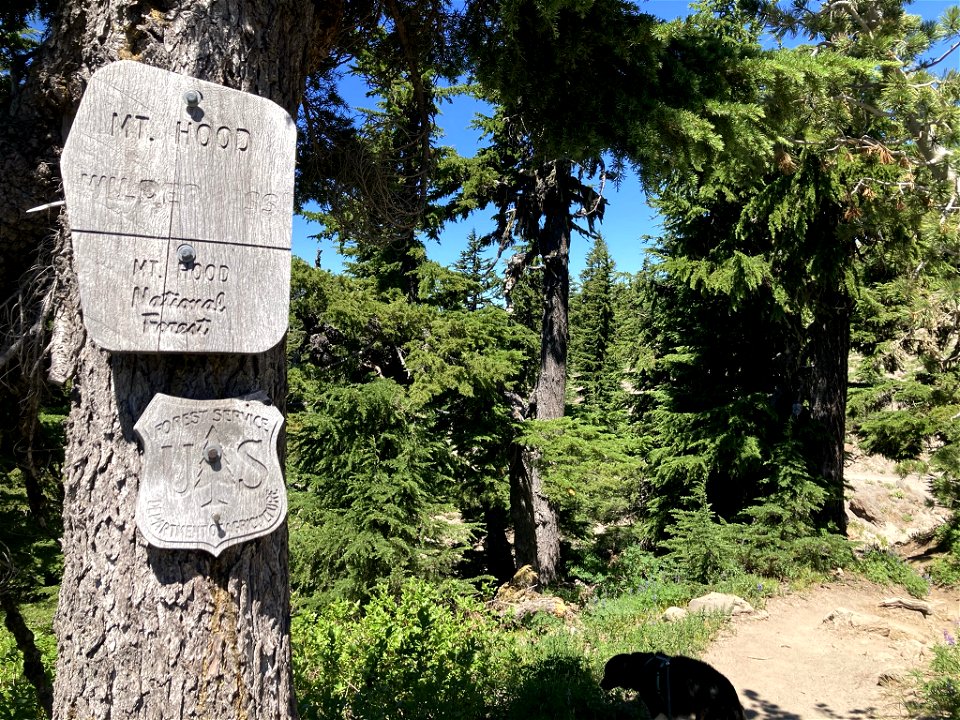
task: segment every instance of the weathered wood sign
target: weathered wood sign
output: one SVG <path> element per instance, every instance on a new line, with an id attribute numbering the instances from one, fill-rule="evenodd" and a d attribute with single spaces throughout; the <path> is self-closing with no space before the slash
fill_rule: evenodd
<path id="1" fill-rule="evenodd" d="M 277 450 L 277 438 L 284 419 L 277 408 L 254 399 L 192 400 L 156 394 L 134 427 L 144 446 L 144 458 L 136 511 L 137 526 L 150 544 L 162 548 L 201 549 L 218 556 L 227 547 L 274 532 L 286 517 L 287 501 Z"/>
<path id="2" fill-rule="evenodd" d="M 294 122 L 282 108 L 263 98 L 130 61 L 120 61 L 92 75 L 63 152 L 61 165 L 85 325 L 96 343 L 111 351 L 258 353 L 279 343 L 287 327 L 296 131 Z"/>

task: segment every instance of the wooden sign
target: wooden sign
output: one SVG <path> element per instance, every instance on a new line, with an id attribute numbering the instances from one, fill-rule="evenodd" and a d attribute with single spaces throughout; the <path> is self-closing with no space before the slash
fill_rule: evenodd
<path id="1" fill-rule="evenodd" d="M 284 419 L 277 408 L 254 399 L 192 400 L 157 393 L 134 427 L 143 444 L 143 468 L 137 502 L 136 524 L 147 541 L 155 547 L 205 550 L 216 556 L 228 547 L 272 532 L 282 524 L 287 512 L 287 500 L 277 449 L 277 438 Z"/>
<path id="2" fill-rule="evenodd" d="M 92 76 L 62 154 L 61 165 L 85 325 L 95 343 L 111 351 L 257 353 L 272 348 L 283 338 L 288 322 L 291 234 L 296 135 L 295 123 L 282 108 L 263 98 L 130 61 L 120 61 L 107 66 Z"/>

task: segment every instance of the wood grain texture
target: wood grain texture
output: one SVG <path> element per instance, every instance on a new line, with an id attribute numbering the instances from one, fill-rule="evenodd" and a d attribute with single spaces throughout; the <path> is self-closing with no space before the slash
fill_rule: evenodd
<path id="1" fill-rule="evenodd" d="M 80 320 L 73 259 L 68 246 L 58 261 L 58 279 L 67 294 L 61 325 L 64 367 L 72 370 L 72 392 L 64 473 L 64 571 L 55 627 L 59 639 L 53 716 L 58 720 L 286 720 L 297 716 L 292 684 L 286 527 L 223 551 L 218 557 L 199 551 L 154 548 L 136 531 L 135 508 L 144 465 L 133 427 L 157 392 L 197 400 L 239 397 L 265 390 L 282 412 L 287 388 L 283 345 L 255 354 L 109 353 L 91 340 Z M 310 0 L 185 0 L 160 5 L 123 0 L 68 0 L 50 24 L 49 52 L 39 55 L 35 70 L 45 89 L 63 92 L 63 129 L 69 128 L 85 83 L 96 70 L 124 57 L 266 97 L 295 114 L 311 59 L 328 51 L 343 9 L 337 2 L 316 4 Z M 259 291 L 252 282 L 243 292 Z"/>
<path id="2" fill-rule="evenodd" d="M 153 548 L 135 528 L 136 503 L 145 469 L 133 428 L 161 387 L 170 395 L 203 399 L 247 395 L 262 387 L 284 388 L 283 353 L 237 356 L 110 355 L 87 342 L 79 356 L 81 385 L 67 429 L 70 440 L 65 461 L 64 538 L 65 565 L 57 616 L 58 662 L 55 690 L 55 718 L 295 718 L 290 674 L 289 605 L 285 525 L 268 535 L 228 548 L 215 558 L 207 552 Z"/>
<path id="3" fill-rule="evenodd" d="M 84 321 L 92 339 L 108 351 L 260 353 L 278 344 L 286 329 L 290 276 L 290 253 L 296 137 L 295 123 L 281 107 L 263 98 L 130 61 L 120 61 L 99 70 L 90 80 L 61 159 L 68 218 L 71 225 Z M 178 251 L 189 247 L 191 258 L 185 262 Z M 199 100 L 193 106 L 184 97 L 189 91 Z"/>
<path id="4" fill-rule="evenodd" d="M 139 529 L 151 546 L 172 549 L 206 550 L 216 556 L 229 547 L 269 534 L 278 528 L 286 516 L 287 504 L 282 471 L 277 452 L 277 443 L 284 416 L 276 408 L 257 399 L 191 400 L 157 393 L 133 427 L 144 445 L 143 468 L 137 501 L 136 520 Z"/>

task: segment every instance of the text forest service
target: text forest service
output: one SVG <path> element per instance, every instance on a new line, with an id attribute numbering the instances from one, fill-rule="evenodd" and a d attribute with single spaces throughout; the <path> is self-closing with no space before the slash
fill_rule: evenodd
<path id="1" fill-rule="evenodd" d="M 274 406 L 253 399 L 191 400 L 157 393 L 134 427 L 143 442 L 143 469 L 137 501 L 136 520 L 139 529 L 150 544 L 160 548 L 205 550 L 217 556 L 230 546 L 268 534 L 280 526 L 287 514 L 287 502 L 277 448 L 277 440 L 283 420 L 282 415 Z"/>
<path id="2" fill-rule="evenodd" d="M 262 353 L 281 341 L 287 327 L 290 278 L 290 257 L 296 136 L 295 123 L 282 108 L 263 98 L 127 60 L 107 66 L 92 76 L 62 154 L 61 164 L 85 325 L 96 343 L 111 351 L 142 352 Z"/>

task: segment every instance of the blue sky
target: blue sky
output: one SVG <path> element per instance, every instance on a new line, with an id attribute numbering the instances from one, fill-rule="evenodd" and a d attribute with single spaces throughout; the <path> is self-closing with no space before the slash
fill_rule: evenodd
<path id="1" fill-rule="evenodd" d="M 609 203 L 599 230 L 605 239 L 619 271 L 635 273 L 642 265 L 644 253 L 643 236 L 657 236 L 661 230 L 657 214 L 649 208 L 635 177 L 626 177 L 617 189 L 607 184 L 605 194 Z M 471 98 L 459 98 L 443 106 L 438 122 L 445 134 L 441 144 L 453 145 L 462 155 L 473 155 L 479 139 L 476 131 L 469 127 L 475 114 L 484 107 Z M 439 243 L 429 242 L 427 249 L 429 257 L 444 265 L 449 265 L 456 261 L 472 229 L 482 234 L 492 228 L 488 212 L 481 212 L 446 228 Z M 313 264 L 319 249 L 321 267 L 337 272 L 344 266 L 335 246 L 327 242 L 319 242 L 311 236 L 319 231 L 319 226 L 295 215 L 293 226 L 293 252 Z M 684 0 L 649 0 L 640 4 L 644 11 L 665 19 L 673 19 L 687 14 L 688 3 Z M 927 19 L 936 19 L 948 7 L 958 3 L 944 0 L 915 0 L 908 10 Z M 580 236 L 573 238 L 571 253 L 571 276 L 575 279 L 583 268 L 590 241 Z M 365 101 L 362 96 L 355 99 L 358 104 L 372 106 L 374 100 Z M 954 58 L 949 61 L 960 70 L 960 61 Z"/>

